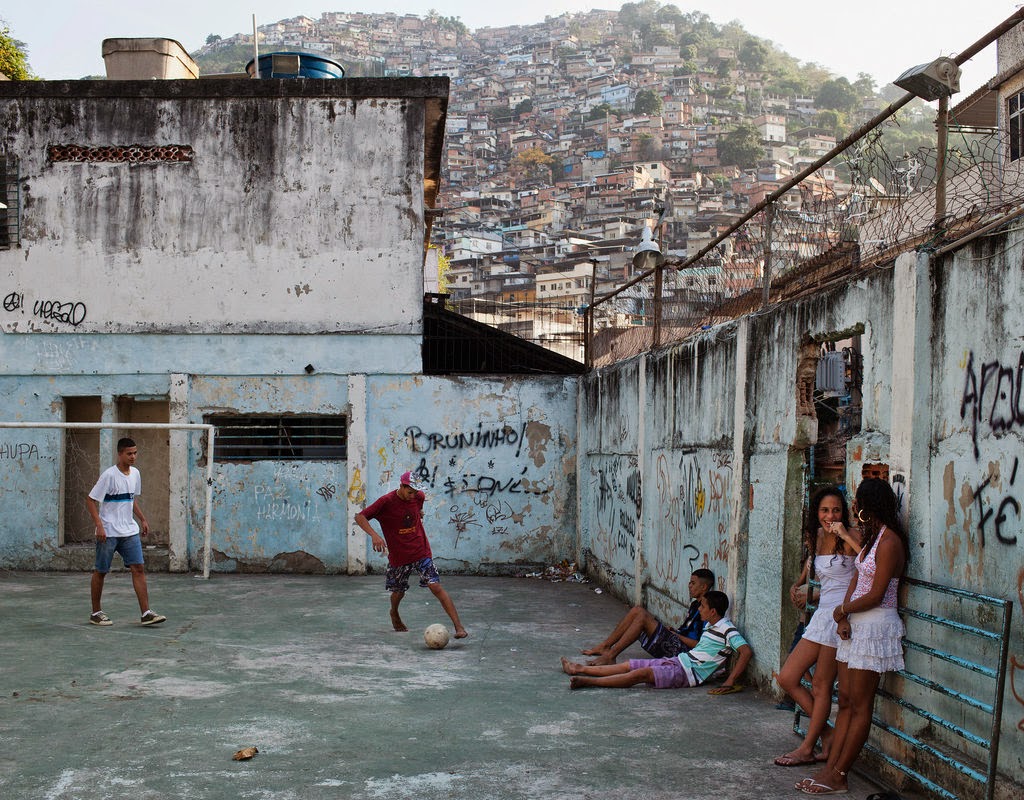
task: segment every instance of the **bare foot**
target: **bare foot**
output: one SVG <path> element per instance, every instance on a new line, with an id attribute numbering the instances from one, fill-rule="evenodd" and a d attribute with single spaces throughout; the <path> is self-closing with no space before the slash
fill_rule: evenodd
<path id="1" fill-rule="evenodd" d="M 468 632 L 463 628 L 460 627 L 456 629 L 454 636 L 455 639 L 460 639 L 468 637 Z"/>
<path id="2" fill-rule="evenodd" d="M 594 656 L 598 656 L 603 654 L 604 652 L 603 648 L 599 647 L 593 647 L 595 648 L 584 649 L 579 652 L 583 655 Z"/>
<path id="3" fill-rule="evenodd" d="M 570 661 L 566 658 L 562 656 L 561 661 L 562 671 L 570 676 L 578 674 L 579 665 Z"/>
<path id="4" fill-rule="evenodd" d="M 598 666 L 614 664 L 615 662 L 615 657 L 604 655 L 598 655 L 600 656 L 587 662 L 587 666 Z"/>
<path id="5" fill-rule="evenodd" d="M 570 690 L 575 690 L 583 687 L 587 685 L 580 676 L 571 676 L 569 683 Z"/>
<path id="6" fill-rule="evenodd" d="M 409 630 L 402 620 L 398 612 L 393 609 L 390 613 L 391 620 L 394 630 L 398 632 L 406 632 Z"/>

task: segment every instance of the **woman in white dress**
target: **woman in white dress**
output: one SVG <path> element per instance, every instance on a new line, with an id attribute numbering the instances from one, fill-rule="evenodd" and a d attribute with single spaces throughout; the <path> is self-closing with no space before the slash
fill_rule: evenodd
<path id="1" fill-rule="evenodd" d="M 797 702 L 808 718 L 807 734 L 797 748 L 775 759 L 776 766 L 799 766 L 824 761 L 828 755 L 829 739 L 823 739 L 823 752 L 820 758 L 815 755 L 816 744 L 825 731 L 831 708 L 832 689 L 837 675 L 836 652 L 839 642 L 833 611 L 845 598 L 854 570 L 854 555 L 859 551 L 859 541 L 850 530 L 850 521 L 845 497 L 839 488 L 832 486 L 819 490 L 811 499 L 805 533 L 809 555 L 797 584 L 791 587 L 791 598 L 799 604 L 805 597 L 805 581 L 816 576 L 821 584 L 817 607 L 800 640 L 787 658 L 778 676 L 779 685 Z M 800 683 L 810 666 L 814 666 L 811 692 Z"/>
<path id="2" fill-rule="evenodd" d="M 855 560 L 856 574 L 850 582 L 844 601 L 833 610 L 840 642 L 837 652 L 839 687 L 839 708 L 828 762 L 812 777 L 800 782 L 796 787 L 807 794 L 832 794 L 846 792 L 848 771 L 859 755 L 869 734 L 876 691 L 883 673 L 904 669 L 902 641 L 904 626 L 897 610 L 898 586 L 909 559 L 908 539 L 898 520 L 895 494 L 887 481 L 866 478 L 857 489 L 855 513 L 863 526 L 863 548 Z"/>

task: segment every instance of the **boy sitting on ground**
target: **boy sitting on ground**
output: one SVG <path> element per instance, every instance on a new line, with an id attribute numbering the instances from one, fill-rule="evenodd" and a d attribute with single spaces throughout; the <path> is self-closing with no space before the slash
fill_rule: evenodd
<path id="1" fill-rule="evenodd" d="M 728 596 L 718 591 L 708 591 L 700 601 L 700 614 L 706 625 L 698 642 L 690 651 L 671 658 L 649 659 L 631 659 L 620 664 L 598 665 L 594 666 L 574 663 L 563 657 L 561 661 L 563 671 L 570 676 L 570 690 L 589 686 L 613 688 L 624 688 L 643 683 L 652 685 L 656 688 L 680 688 L 697 686 L 707 681 L 735 651 L 738 657 L 725 682 L 711 693 L 726 694 L 740 689 L 737 683 L 753 655 L 753 651 L 739 632 L 725 615 L 729 606 Z"/>
<path id="2" fill-rule="evenodd" d="M 638 641 L 643 649 L 656 658 L 671 658 L 696 646 L 704 627 L 699 610 L 699 600 L 714 586 L 715 578 L 714 573 L 708 569 L 701 568 L 694 571 L 689 579 L 688 589 L 692 602 L 686 617 L 677 629 L 670 628 L 643 607 L 635 606 L 626 614 L 606 640 L 596 647 L 580 651 L 584 655 L 597 656 L 588 662 L 589 666 L 614 664 L 619 654 L 632 644 Z"/>

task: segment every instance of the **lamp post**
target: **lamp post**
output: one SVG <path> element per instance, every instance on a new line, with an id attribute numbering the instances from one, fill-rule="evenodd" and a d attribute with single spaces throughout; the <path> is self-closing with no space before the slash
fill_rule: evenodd
<path id="1" fill-rule="evenodd" d="M 654 293 L 652 336 L 652 348 L 660 345 L 661 314 L 662 270 L 665 260 L 659 246 L 653 239 L 653 231 L 645 225 L 642 233 L 641 241 L 635 249 L 632 261 L 634 268 L 646 273 L 653 269 L 655 278 Z"/>
<path id="2" fill-rule="evenodd" d="M 935 212 L 934 225 L 939 226 L 946 214 L 946 177 L 945 172 L 947 157 L 948 127 L 948 100 L 951 95 L 959 91 L 959 82 L 961 71 L 956 61 L 945 57 L 941 57 L 928 64 L 918 65 L 907 70 L 894 81 L 894 85 L 907 91 L 926 101 L 938 100 L 937 129 L 937 148 Z"/>

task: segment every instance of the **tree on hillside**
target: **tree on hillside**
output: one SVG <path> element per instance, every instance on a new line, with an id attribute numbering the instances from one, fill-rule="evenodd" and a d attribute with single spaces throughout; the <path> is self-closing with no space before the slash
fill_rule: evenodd
<path id="1" fill-rule="evenodd" d="M 815 126 L 829 130 L 834 132 L 839 128 L 841 120 L 841 115 L 836 110 L 826 109 L 817 113 L 815 120 Z"/>
<path id="2" fill-rule="evenodd" d="M 205 42 L 207 46 L 214 44 L 222 40 L 222 36 L 212 33 L 206 37 Z"/>
<path id="3" fill-rule="evenodd" d="M 858 74 L 857 80 L 852 83 L 852 88 L 861 99 L 866 99 L 873 98 L 876 94 L 877 89 L 875 80 L 867 73 L 862 72 Z"/>
<path id="4" fill-rule="evenodd" d="M 815 106 L 820 109 L 832 109 L 840 111 L 851 111 L 859 106 L 859 98 L 848 80 L 843 77 L 839 78 L 825 81 L 815 95 Z"/>
<path id="5" fill-rule="evenodd" d="M 651 116 L 656 116 L 661 114 L 662 108 L 662 100 L 660 96 L 651 90 L 647 89 L 643 89 L 638 92 L 635 99 L 633 107 L 633 112 L 640 115 Z"/>
<path id="6" fill-rule="evenodd" d="M 753 166 L 764 157 L 765 151 L 761 141 L 759 132 L 754 126 L 748 123 L 742 123 L 720 139 L 718 145 L 718 154 L 720 163 L 724 166 L 732 165 L 742 168 L 748 168 Z"/>
<path id="7" fill-rule="evenodd" d="M 534 109 L 534 104 L 532 98 L 526 98 L 517 104 L 514 110 L 514 114 L 518 116 L 525 113 L 531 113 Z"/>
<path id="8" fill-rule="evenodd" d="M 753 71 L 760 71 L 765 65 L 769 52 L 767 47 L 760 41 L 753 38 L 748 38 L 741 46 L 739 50 L 738 57 L 740 63 L 745 69 Z"/>
<path id="9" fill-rule="evenodd" d="M 550 174 L 550 168 L 555 160 L 552 156 L 546 155 L 540 147 L 533 147 L 519 152 L 512 160 L 512 163 L 526 172 L 529 177 L 535 178 L 542 177 L 545 173 Z"/>
<path id="10" fill-rule="evenodd" d="M 603 119 L 612 113 L 612 106 L 606 102 L 598 105 L 593 108 L 587 113 L 586 118 L 589 121 Z"/>
<path id="11" fill-rule="evenodd" d="M 0 25 L 0 71 L 13 80 L 28 80 L 34 77 L 28 64 L 27 51 L 26 45 L 10 36 L 9 28 L 5 25 Z"/>
<path id="12" fill-rule="evenodd" d="M 623 4 L 619 11 L 619 23 L 631 30 L 640 30 L 642 26 L 649 25 L 654 22 L 661 5 L 655 0 L 642 0 L 638 2 L 631 2 Z"/>

